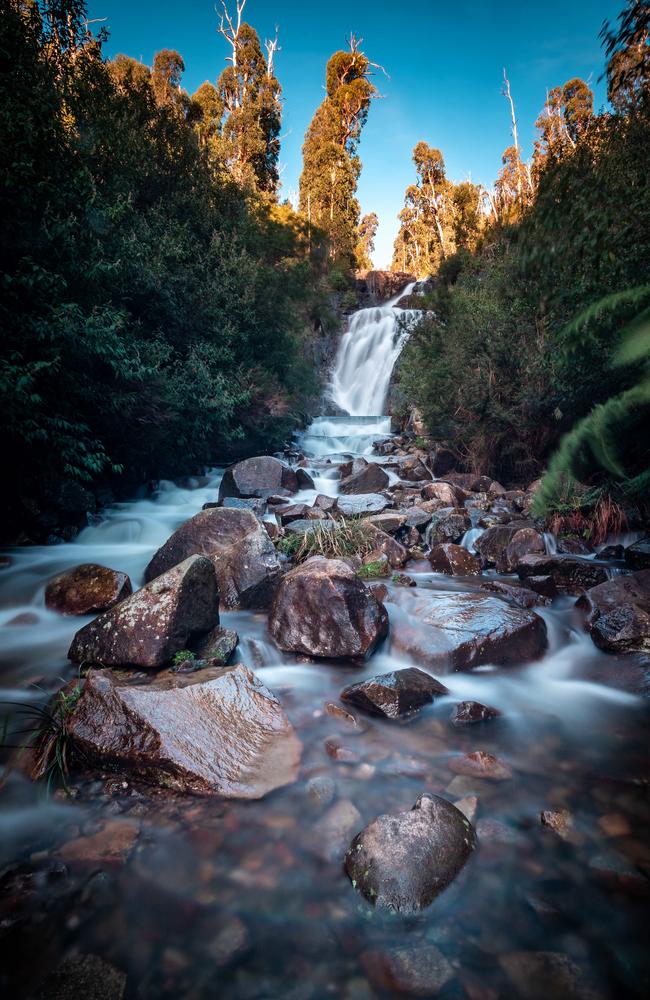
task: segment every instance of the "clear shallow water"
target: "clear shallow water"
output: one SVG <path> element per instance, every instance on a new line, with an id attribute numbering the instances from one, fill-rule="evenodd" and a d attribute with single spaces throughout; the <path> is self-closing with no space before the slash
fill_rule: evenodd
<path id="1" fill-rule="evenodd" d="M 483 667 L 473 673 L 444 675 L 450 694 L 409 721 L 400 723 L 360 716 L 357 729 L 329 715 L 326 708 L 348 683 L 415 662 L 395 650 L 391 638 L 365 663 L 310 662 L 280 652 L 271 641 L 264 614 L 224 613 L 221 620 L 241 635 L 237 658 L 251 666 L 280 697 L 305 746 L 299 781 L 255 803 L 172 798 L 119 776 L 95 774 L 80 778 L 73 801 L 46 795 L 16 772 L 7 774 L 0 794 L 1 980 L 12 997 L 28 996 L 41 977 L 71 951 L 95 954 L 127 973 L 127 997 L 346 998 L 353 1000 L 395 995 L 376 986 L 377 955 L 393 948 L 439 948 L 454 972 L 440 996 L 468 1000 L 575 996 L 562 983 L 538 988 L 530 974 L 516 988 L 507 970 L 513 952 L 558 952 L 595 981 L 599 997 L 643 996 L 649 987 L 646 945 L 648 846 L 646 704 L 639 693 L 644 669 L 636 658 L 609 657 L 594 649 L 569 598 L 540 611 L 547 624 L 550 646 L 542 659 L 508 668 Z M 10 566 L 0 571 L 0 697 L 5 701 L 39 700 L 73 672 L 65 660 L 70 638 L 85 620 L 61 618 L 43 608 L 44 585 L 51 575 L 82 562 L 100 562 L 129 573 L 136 586 L 150 557 L 176 527 L 217 496 L 220 471 L 181 488 L 164 482 L 155 496 L 118 505 L 70 544 L 12 550 Z M 480 848 L 456 882 L 420 915 L 408 919 L 375 912 L 353 889 L 342 869 L 342 856 L 352 836 L 377 814 L 409 808 L 424 790 L 453 800 L 476 794 Z M 316 476 L 315 489 L 301 492 L 300 500 L 338 493 L 337 462 L 341 455 L 371 453 L 372 439 L 386 434 L 386 418 L 360 416 L 317 419 L 300 441 Z M 458 594 L 480 588 L 480 580 L 452 580 L 417 564 L 406 569 L 418 582 L 414 590 L 389 585 L 387 608 L 394 624 L 431 591 Z M 113 844 L 126 828 L 128 847 L 110 861 L 85 865 L 64 864 L 65 845 L 100 831 L 107 822 Z M 456 755 L 479 749 L 493 753 L 513 768 L 512 780 L 498 782 L 456 777 L 449 764 Z M 502 719 L 463 731 L 450 727 L 449 714 L 459 699 L 476 699 L 501 709 Z M 574 817 L 571 838 L 567 843 L 540 826 L 540 810 L 564 808 Z M 355 813 L 337 837 L 331 808 Z M 469 549 L 478 536 L 469 531 L 464 543 Z"/>

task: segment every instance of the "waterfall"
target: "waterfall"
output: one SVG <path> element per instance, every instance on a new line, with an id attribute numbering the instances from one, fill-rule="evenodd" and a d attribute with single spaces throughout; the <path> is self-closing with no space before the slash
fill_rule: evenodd
<path id="1" fill-rule="evenodd" d="M 350 316 L 348 327 L 341 340 L 326 395 L 343 414 L 334 417 L 324 416 L 315 418 L 311 425 L 299 438 L 300 449 L 314 456 L 357 454 L 371 454 L 374 440 L 390 435 L 391 426 L 390 417 L 386 414 L 389 385 L 394 366 L 408 336 L 410 326 L 421 311 L 400 309 L 395 305 L 403 296 L 411 293 L 417 282 L 412 282 L 384 305 L 360 310 Z"/>
<path id="2" fill-rule="evenodd" d="M 415 281 L 384 305 L 359 310 L 350 317 L 348 329 L 341 339 L 327 395 L 342 410 L 353 416 L 380 416 L 385 414 L 390 378 L 397 359 L 408 336 L 410 322 L 420 311 L 397 308 L 395 304 L 402 296 L 410 294 L 415 286 Z"/>

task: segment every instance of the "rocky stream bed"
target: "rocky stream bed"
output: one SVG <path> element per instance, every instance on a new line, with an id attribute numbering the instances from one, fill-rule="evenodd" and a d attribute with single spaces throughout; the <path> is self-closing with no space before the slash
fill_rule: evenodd
<path id="1" fill-rule="evenodd" d="M 255 458 L 182 484 L 162 483 L 154 494 L 112 507 L 70 543 L 7 550 L 0 573 L 2 699 L 12 744 L 29 739 L 14 730 L 44 727 L 31 751 L 6 750 L 1 802 L 0 981 L 10 997 L 357 999 L 406 995 L 462 1000 L 634 997 L 648 993 L 646 924 L 649 890 L 647 713 L 647 655 L 650 650 L 650 547 L 640 532 L 593 551 L 582 539 L 550 537 L 529 513 L 534 490 L 508 490 L 495 481 L 454 471 L 445 449 L 422 450 L 413 436 L 390 437 L 385 418 L 319 417 L 287 456 Z M 318 542 L 328 557 L 309 556 L 309 545 Z"/>

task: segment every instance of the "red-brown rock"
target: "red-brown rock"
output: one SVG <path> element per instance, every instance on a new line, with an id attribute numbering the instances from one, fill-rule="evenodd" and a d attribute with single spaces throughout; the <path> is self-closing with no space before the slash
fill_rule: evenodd
<path id="1" fill-rule="evenodd" d="M 373 714 L 393 719 L 410 715 L 420 710 L 424 705 L 432 703 L 435 698 L 448 693 L 447 688 L 426 672 L 414 667 L 410 667 L 379 675 L 352 685 L 344 689 L 340 696 L 341 700 Z"/>
<path id="2" fill-rule="evenodd" d="M 433 571 L 455 576 L 481 575 L 481 568 L 478 559 L 462 546 L 451 543 L 443 543 L 436 546 L 429 552 L 428 558 Z"/>
<path id="3" fill-rule="evenodd" d="M 466 776 L 497 781 L 506 780 L 512 778 L 512 769 L 506 764 L 493 755 L 484 751 L 475 751 L 463 756 L 452 758 L 449 762 L 449 767 L 454 773 Z"/>
<path id="4" fill-rule="evenodd" d="M 137 666 L 147 668 L 157 668 L 168 664 L 176 652 L 188 647 L 192 640 L 207 632 L 219 622 L 219 596 L 213 565 L 205 557 L 194 554 L 79 630 L 73 639 L 68 655 L 72 662 L 98 664 L 105 666 Z"/>
<path id="5" fill-rule="evenodd" d="M 259 456 L 246 459 L 229 467 L 224 474 L 219 488 L 219 500 L 229 497 L 239 497 L 244 498 L 255 497 L 266 498 L 283 491 L 293 494 L 300 489 L 295 471 L 277 459 L 269 456 Z"/>
<path id="6" fill-rule="evenodd" d="M 285 651 L 330 658 L 367 656 L 388 632 L 388 617 L 385 609 L 349 566 L 343 561 L 314 557 L 289 572 L 280 582 L 269 614 L 269 627 L 276 644 Z"/>
<path id="7" fill-rule="evenodd" d="M 215 508 L 200 512 L 180 526 L 162 547 L 156 553 L 145 570 L 145 578 L 148 582 L 194 553 L 205 556 L 212 562 L 217 577 L 222 605 L 226 608 L 249 607 L 267 607 L 282 569 L 278 556 L 268 533 L 253 514 L 249 510 Z"/>
<path id="8" fill-rule="evenodd" d="M 136 684 L 117 679 L 111 671 L 94 671 L 87 677 L 80 699 L 66 724 L 68 736 L 85 761 L 95 761 L 165 788 L 233 798 L 258 798 L 295 780 L 302 748 L 278 700 L 247 667 L 239 664 L 230 668 L 208 668 L 195 675 L 166 677 L 147 684 Z"/>
<path id="9" fill-rule="evenodd" d="M 82 564 L 53 577 L 48 583 L 45 590 L 45 606 L 66 615 L 84 615 L 108 610 L 132 593 L 132 584 L 127 574 L 96 564 Z"/>
<path id="10" fill-rule="evenodd" d="M 604 651 L 621 653 L 636 651 L 646 653 L 650 652 L 650 570 L 642 570 L 627 576 L 618 576 L 587 591 L 578 601 L 578 605 L 587 611 L 587 627 L 595 644 Z"/>

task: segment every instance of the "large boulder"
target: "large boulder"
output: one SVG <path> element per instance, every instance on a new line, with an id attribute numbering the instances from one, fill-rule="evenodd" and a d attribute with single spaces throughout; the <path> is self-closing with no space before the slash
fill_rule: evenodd
<path id="1" fill-rule="evenodd" d="M 284 463 L 270 456 L 259 456 L 246 459 L 229 467 L 224 474 L 219 489 L 219 500 L 229 497 L 249 498 L 254 497 L 266 498 L 275 494 L 280 494 L 284 491 L 290 494 L 298 492 L 299 484 L 296 472 Z"/>
<path id="2" fill-rule="evenodd" d="M 91 671 L 78 702 L 66 723 L 66 734 L 85 761 L 93 761 L 166 788 L 229 798 L 256 799 L 295 780 L 302 747 L 279 701 L 246 666 L 239 664 L 233 667 L 206 669 L 195 675 L 165 677 L 144 685 L 118 679 L 108 670 Z"/>
<path id="3" fill-rule="evenodd" d="M 589 560 L 570 555 L 557 555 L 526 555 L 520 558 L 517 564 L 517 572 L 520 578 L 526 580 L 533 577 L 550 576 L 558 590 L 570 594 L 579 594 L 606 581 L 608 577 L 608 572 L 606 568 Z"/>
<path id="4" fill-rule="evenodd" d="M 45 606 L 66 615 L 84 615 L 108 610 L 132 593 L 132 584 L 127 574 L 96 564 L 83 564 L 53 577 L 45 587 Z"/>
<path id="5" fill-rule="evenodd" d="M 131 665 L 146 668 L 157 668 L 167 665 L 176 652 L 188 647 L 192 640 L 206 633 L 219 623 L 219 594 L 213 566 L 205 556 L 193 555 L 157 578 L 126 599 L 85 626 L 74 636 L 68 655 L 73 662 L 123 667 Z"/>
<path id="6" fill-rule="evenodd" d="M 316 556 L 290 571 L 280 582 L 270 611 L 269 627 L 276 644 L 285 651 L 330 658 L 367 656 L 388 633 L 388 617 L 384 607 L 344 561 Z"/>
<path id="7" fill-rule="evenodd" d="M 415 912 L 429 905 L 457 876 L 476 846 L 476 833 L 466 817 L 448 801 L 438 796 L 422 794 L 410 811 L 378 816 L 353 839 L 345 861 L 346 872 L 353 883 L 373 905 L 405 913 Z"/>
<path id="8" fill-rule="evenodd" d="M 515 571 L 521 558 L 526 555 L 535 555 L 544 554 L 546 550 L 544 540 L 541 534 L 533 528 L 524 527 L 516 531 L 500 554 L 497 560 L 497 571 L 501 573 L 509 573 Z"/>
<path id="9" fill-rule="evenodd" d="M 546 646 L 546 626 L 542 618 L 532 611 L 510 606 L 498 598 L 481 593 L 437 592 L 422 593 L 400 588 L 391 598 L 399 603 L 404 614 L 392 617 L 391 641 L 397 651 L 408 654 L 428 667 L 440 670 L 467 670 L 482 664 L 508 665 L 524 663 L 541 655 Z"/>
<path id="10" fill-rule="evenodd" d="M 341 480 L 339 488 L 341 494 L 349 495 L 377 493 L 387 487 L 390 480 L 386 472 L 377 463 L 370 463 L 360 457 L 353 461 L 351 473 Z"/>
<path id="11" fill-rule="evenodd" d="M 150 581 L 194 553 L 206 556 L 213 564 L 217 577 L 222 604 L 227 608 L 268 606 L 281 569 L 279 557 L 267 532 L 252 512 L 238 509 L 214 508 L 200 512 L 181 525 L 161 548 L 157 551 L 145 570 L 145 580 Z"/>
<path id="12" fill-rule="evenodd" d="M 587 611 L 587 627 L 595 644 L 604 651 L 621 653 L 635 651 L 650 653 L 650 568 L 627 576 L 618 576 L 587 591 L 578 601 L 578 605 Z"/>
<path id="13" fill-rule="evenodd" d="M 349 686 L 342 691 L 340 696 L 341 700 L 370 713 L 388 718 L 397 718 L 410 715 L 418 711 L 425 705 L 432 703 L 436 697 L 447 694 L 447 688 L 426 672 L 414 667 L 409 667 L 376 676 Z"/>
<path id="14" fill-rule="evenodd" d="M 443 543 L 434 547 L 429 553 L 428 558 L 432 568 L 435 572 L 439 572 L 455 576 L 479 575 L 482 571 L 478 559 L 463 547 L 452 543 Z"/>
<path id="15" fill-rule="evenodd" d="M 457 489 L 449 483 L 442 481 L 436 481 L 429 484 L 423 488 L 421 494 L 423 499 L 428 500 L 438 500 L 452 507 L 458 503 L 459 497 Z"/>
<path id="16" fill-rule="evenodd" d="M 502 558 L 507 547 L 522 526 L 514 524 L 499 524 L 486 529 L 474 544 L 475 550 L 485 566 L 495 566 Z"/>

